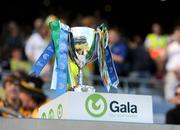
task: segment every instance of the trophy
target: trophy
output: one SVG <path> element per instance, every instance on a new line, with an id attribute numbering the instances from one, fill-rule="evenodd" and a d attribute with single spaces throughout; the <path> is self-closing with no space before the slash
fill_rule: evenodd
<path id="1" fill-rule="evenodd" d="M 83 69 L 88 63 L 92 62 L 97 59 L 97 46 L 99 41 L 99 37 L 98 32 L 94 29 L 87 27 L 72 27 L 70 30 L 71 33 L 70 36 L 69 51 L 70 57 L 74 63 L 78 66 L 79 70 L 79 75 L 78 73 L 79 78 L 77 88 L 76 86 L 75 91 L 82 92 L 95 92 L 95 88 L 93 86 L 83 85 Z"/>
<path id="2" fill-rule="evenodd" d="M 33 66 L 31 73 L 35 75 L 35 76 L 39 76 L 40 73 L 44 67 L 53 56 L 55 53 L 56 61 L 54 67 L 52 79 L 51 88 L 57 90 L 56 92 L 60 95 L 67 91 L 67 86 L 69 86 L 77 92 L 95 92 L 95 88 L 93 86 L 83 85 L 83 69 L 88 63 L 92 62 L 98 58 L 98 63 L 101 77 L 103 81 L 104 86 L 107 91 L 109 91 L 111 87 L 117 88 L 119 81 L 113 62 L 110 49 L 108 46 L 108 32 L 107 27 L 103 24 L 97 27 L 97 29 L 93 29 L 88 27 L 74 27 L 70 28 L 69 26 L 64 24 L 57 20 L 58 21 L 51 22 L 50 25 L 52 39 L 47 47 L 41 55 Z M 79 69 L 78 79 L 78 84 L 74 89 L 74 85 L 72 85 L 72 79 L 71 70 L 68 65 L 68 57 L 70 57 L 73 62 L 77 65 Z"/>

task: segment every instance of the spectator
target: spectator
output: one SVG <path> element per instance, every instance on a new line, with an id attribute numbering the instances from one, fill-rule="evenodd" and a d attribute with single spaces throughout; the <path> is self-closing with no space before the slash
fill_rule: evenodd
<path id="1" fill-rule="evenodd" d="M 25 53 L 28 59 L 32 64 L 35 63 L 40 56 L 43 52 L 45 49 L 47 44 L 46 43 L 45 39 L 47 35 L 47 30 L 44 25 L 44 23 L 41 24 L 43 25 L 39 25 L 37 26 L 38 28 L 34 29 L 37 31 L 33 33 L 29 38 L 26 43 L 25 49 Z M 42 77 L 44 81 L 49 81 L 50 77 L 49 79 L 50 73 L 50 65 L 48 65 L 50 64 L 46 65 L 42 72 L 40 76 Z"/>
<path id="2" fill-rule="evenodd" d="M 124 62 L 127 55 L 127 47 L 126 45 L 122 40 L 120 36 L 120 33 L 118 29 L 116 28 L 111 28 L 109 31 L 109 43 L 112 54 L 113 62 L 114 60 L 116 71 L 117 69 L 117 73 L 120 77 L 120 75 L 124 75 L 126 73 L 123 71 L 127 69 L 125 69 L 125 64 Z"/>
<path id="3" fill-rule="evenodd" d="M 152 59 L 156 62 L 157 66 L 157 78 L 162 78 L 164 73 L 164 69 L 165 55 L 165 49 L 167 45 L 167 41 L 168 37 L 166 35 L 162 35 L 162 30 L 160 24 L 156 23 L 155 22 L 152 26 L 152 33 L 148 34 L 145 41 L 145 45 L 148 50 L 149 53 Z"/>
<path id="4" fill-rule="evenodd" d="M 1 53 L 1 64 L 3 69 L 8 70 L 10 69 L 9 60 L 9 59 L 11 56 L 11 52 L 14 47 L 23 47 L 22 40 L 21 36 L 20 38 L 19 28 L 17 24 L 13 21 L 9 22 L 3 33 L 4 33 L 1 39 L 1 49 L 0 47 Z"/>
<path id="5" fill-rule="evenodd" d="M 26 79 L 27 79 L 29 75 L 28 76 L 27 72 L 23 71 L 25 70 L 19 69 L 15 71 L 14 74 L 15 75 L 21 80 L 19 81 L 26 81 Z"/>
<path id="6" fill-rule="evenodd" d="M 166 69 L 167 71 L 165 81 L 165 96 L 167 100 L 169 100 L 173 97 L 175 90 L 175 86 L 174 88 L 175 84 L 177 84 L 179 80 L 180 82 L 180 26 L 176 27 L 173 34 L 170 39 L 171 39 L 170 42 L 167 47 L 167 60 Z"/>
<path id="7" fill-rule="evenodd" d="M 128 58 L 127 58 L 129 62 L 131 74 L 134 73 L 135 73 L 140 76 L 141 74 L 144 78 L 144 75 L 148 75 L 149 76 L 154 73 L 155 69 L 156 71 L 155 64 L 149 55 L 146 49 L 143 44 L 142 39 L 139 35 L 135 35 L 132 40 L 133 41 L 129 43 L 129 49 Z M 142 63 L 143 60 L 143 65 Z"/>
<path id="8" fill-rule="evenodd" d="M 83 17 L 81 21 L 83 26 L 94 28 L 98 27 L 97 26 L 97 22 L 98 24 L 97 18 L 92 16 L 85 16 L 87 17 Z"/>
<path id="9" fill-rule="evenodd" d="M 17 113 L 22 113 L 23 109 L 22 110 L 21 103 L 19 97 L 20 90 L 19 89 L 19 80 L 16 76 L 11 74 L 11 75 L 6 76 L 3 82 L 3 86 L 5 94 L 5 98 L 4 100 L 0 100 L 0 108 L 4 108 L 6 110 L 3 112 L 0 111 L 0 116 L 7 117 L 12 117 L 16 115 L 16 116 L 20 114 Z"/>
<path id="10" fill-rule="evenodd" d="M 176 87 L 175 96 L 171 99 L 171 103 L 175 104 L 176 106 L 176 107 L 169 111 L 168 112 L 166 115 L 166 123 L 169 124 L 180 124 L 180 84 Z"/>
<path id="11" fill-rule="evenodd" d="M 18 25 L 13 21 L 12 21 L 8 23 L 7 29 L 7 33 L 4 35 L 3 40 L 3 45 L 7 46 L 8 48 L 6 49 L 9 49 L 9 47 L 12 47 L 17 46 L 22 47 L 22 40 L 20 36 L 19 29 Z"/>
<path id="12" fill-rule="evenodd" d="M 22 81 L 21 83 L 21 87 L 20 98 L 22 102 L 22 106 L 25 111 L 26 109 L 26 113 L 24 113 L 24 116 L 27 117 L 32 118 L 30 117 L 35 118 L 39 117 L 38 116 L 38 108 L 43 104 L 46 102 L 46 97 L 43 92 L 42 89 L 43 81 L 39 78 L 31 77 L 29 77 L 25 80 L 27 81 Z"/>
<path id="13" fill-rule="evenodd" d="M 38 18 L 34 20 L 34 28 L 33 33 L 37 33 L 36 32 L 38 33 L 39 29 L 39 27 L 40 29 L 43 24 L 43 19 L 42 18 Z"/>
<path id="14" fill-rule="evenodd" d="M 25 50 L 26 55 L 29 61 L 33 63 L 36 61 L 44 50 L 45 48 L 46 47 L 44 38 L 46 37 L 46 33 L 43 23 L 40 23 L 42 24 L 37 26 L 39 27 L 34 30 L 36 30 L 29 38 L 26 43 Z"/>
<path id="15" fill-rule="evenodd" d="M 31 68 L 31 64 L 26 61 L 25 62 L 22 58 L 22 50 L 19 48 L 14 48 L 12 51 L 12 56 L 10 61 L 10 65 L 11 71 L 22 70 L 27 71 L 25 72 L 29 72 Z"/>

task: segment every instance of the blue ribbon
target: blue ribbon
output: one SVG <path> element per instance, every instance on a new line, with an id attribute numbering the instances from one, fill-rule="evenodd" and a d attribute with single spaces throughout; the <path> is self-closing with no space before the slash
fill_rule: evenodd
<path id="1" fill-rule="evenodd" d="M 108 32 L 106 26 L 103 24 L 98 28 L 100 32 L 99 31 L 99 35 L 100 34 L 102 39 L 100 41 L 98 47 L 98 60 L 99 66 L 101 77 L 103 80 L 103 81 L 106 91 L 109 91 L 111 87 L 117 88 L 118 84 L 119 84 L 119 80 L 115 69 L 114 62 L 113 62 L 111 53 L 110 49 L 108 45 Z M 104 54 L 103 56 L 103 52 L 104 50 Z M 102 67 L 103 65 L 104 63 L 104 67 Z M 103 33 L 100 33 L 102 32 L 103 30 Z"/>
<path id="2" fill-rule="evenodd" d="M 57 65 L 58 65 L 56 69 L 57 73 L 56 81 L 51 81 L 53 82 L 57 82 L 55 83 L 56 87 L 56 94 L 59 95 L 60 95 L 66 92 L 67 79 L 68 75 L 68 46 L 69 30 L 69 26 L 65 25 L 66 24 L 61 23 L 60 30 L 60 36 L 59 34 L 60 39 L 58 44 L 59 44 L 58 54 Z M 54 41 L 55 39 L 52 38 L 52 40 L 49 44 L 48 46 L 41 55 L 32 67 L 31 75 L 32 74 L 34 74 L 37 78 L 40 74 L 40 73 L 45 66 L 53 56 L 55 54 L 55 50 Z M 52 30 L 55 31 L 57 30 Z"/>
<path id="3" fill-rule="evenodd" d="M 32 67 L 32 69 L 30 73 L 31 74 L 35 75 L 37 78 L 40 74 L 40 73 L 44 67 L 49 61 L 53 56 L 55 52 L 54 44 L 53 41 L 51 41 L 48 46 L 41 55 L 38 59 L 34 64 Z"/>
<path id="4" fill-rule="evenodd" d="M 105 61 L 107 69 L 108 77 L 109 80 L 110 78 L 110 84 L 111 86 L 116 88 L 119 83 L 119 80 L 115 69 L 114 62 L 113 63 L 111 52 L 109 47 L 108 45 L 105 49 Z"/>
<path id="5" fill-rule="evenodd" d="M 66 86 L 67 84 L 68 65 L 68 40 L 69 32 L 65 30 L 61 29 L 60 35 L 59 46 L 59 50 L 58 55 L 59 53 L 58 60 L 58 65 L 56 69 L 57 73 L 57 77 L 56 92 L 57 95 L 60 95 L 66 92 L 67 88 Z"/>

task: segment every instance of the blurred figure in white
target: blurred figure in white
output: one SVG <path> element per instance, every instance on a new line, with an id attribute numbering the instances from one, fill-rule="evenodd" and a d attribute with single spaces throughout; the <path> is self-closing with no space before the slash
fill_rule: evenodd
<path id="1" fill-rule="evenodd" d="M 40 56 L 43 52 L 45 49 L 47 45 L 45 41 L 45 40 L 47 33 L 46 29 L 44 25 L 43 19 L 39 18 L 35 20 L 34 25 L 35 29 L 34 31 L 27 41 L 25 47 L 25 53 L 28 59 L 32 64 L 35 63 Z M 41 74 L 42 79 L 46 82 L 46 81 L 50 80 L 48 78 L 50 74 L 50 66 L 48 65 L 46 65 Z"/>
<path id="2" fill-rule="evenodd" d="M 175 89 L 176 84 L 180 81 L 180 26 L 177 26 L 174 31 L 173 35 L 171 36 L 170 41 L 167 47 L 167 61 L 166 68 L 167 72 L 165 82 L 165 96 L 167 100 L 171 101 L 173 96 L 174 96 L 175 91 L 176 87 Z"/>
<path id="3" fill-rule="evenodd" d="M 35 20 L 34 24 L 35 30 L 29 38 L 26 43 L 25 50 L 26 55 L 28 59 L 31 63 L 34 63 L 39 57 L 45 48 L 46 47 L 45 44 L 44 37 L 45 39 L 45 34 L 46 34 L 42 20 L 42 19 L 39 18 Z"/>

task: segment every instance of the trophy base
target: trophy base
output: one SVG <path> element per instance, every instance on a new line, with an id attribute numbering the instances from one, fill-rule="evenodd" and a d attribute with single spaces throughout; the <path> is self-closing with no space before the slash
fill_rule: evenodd
<path id="1" fill-rule="evenodd" d="M 76 92 L 95 92 L 95 88 L 92 86 L 84 85 L 80 85 L 82 86 L 79 86 L 73 90 Z"/>

